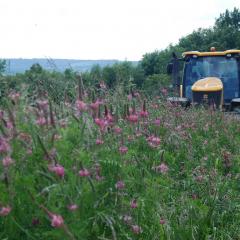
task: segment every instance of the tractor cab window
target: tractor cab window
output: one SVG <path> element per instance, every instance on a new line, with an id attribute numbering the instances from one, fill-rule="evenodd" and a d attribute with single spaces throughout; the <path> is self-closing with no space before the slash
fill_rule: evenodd
<path id="1" fill-rule="evenodd" d="M 192 57 L 188 58 L 185 64 L 183 79 L 183 83 L 185 87 L 184 92 L 185 96 L 190 99 L 192 98 L 192 93 L 191 88 L 194 83 L 198 80 L 207 77 L 218 77 L 222 81 L 224 88 L 224 100 L 228 100 L 239 97 L 239 64 L 236 59 L 237 58 L 232 57 L 228 58 L 224 56 L 211 56 L 207 57 Z"/>

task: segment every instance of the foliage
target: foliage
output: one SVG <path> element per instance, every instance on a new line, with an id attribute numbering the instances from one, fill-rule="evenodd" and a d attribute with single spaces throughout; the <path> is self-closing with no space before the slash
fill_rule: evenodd
<path id="1" fill-rule="evenodd" d="M 53 104 L 46 96 L 39 96 L 34 99 L 27 96 L 26 92 L 20 89 L 21 94 L 13 92 L 3 102 L 0 113 L 0 191 L 0 239 L 147 239 L 237 239 L 240 233 L 238 224 L 240 220 L 239 209 L 239 130 L 239 119 L 210 109 L 198 108 L 183 109 L 166 103 L 161 97 L 146 99 L 141 93 L 132 91 L 127 97 L 119 84 L 113 94 L 103 88 L 92 102 L 87 86 L 81 100 L 76 97 L 72 103 Z M 153 75 L 148 79 L 157 82 L 161 75 Z M 31 74 L 43 74 L 43 72 L 33 70 Z"/>
<path id="2" fill-rule="evenodd" d="M 154 96 L 154 95 L 158 95 L 160 93 L 160 89 L 167 88 L 169 88 L 169 84 L 170 80 L 169 76 L 168 76 L 164 74 L 155 74 L 148 76 L 144 82 L 143 86 L 142 88 L 148 93 Z"/>
<path id="3" fill-rule="evenodd" d="M 238 49 L 240 48 L 240 13 L 239 9 L 236 8 L 232 11 L 227 10 L 216 19 L 215 24 L 212 28 L 205 28 L 207 29 L 200 28 L 194 31 L 190 34 L 179 39 L 179 42 L 175 45 L 171 45 L 167 48 L 161 51 L 155 51 L 151 53 L 146 53 L 143 57 L 141 64 L 144 70 L 145 75 L 148 76 L 154 74 L 166 74 L 166 67 L 171 58 L 172 51 L 180 54 L 185 51 L 189 51 L 193 50 L 198 51 L 209 51 L 210 47 L 214 46 L 218 49 L 216 50 Z"/>
<path id="4" fill-rule="evenodd" d="M 0 75 L 1 77 L 2 73 L 4 73 L 6 66 L 6 60 L 1 60 L 0 58 Z"/>

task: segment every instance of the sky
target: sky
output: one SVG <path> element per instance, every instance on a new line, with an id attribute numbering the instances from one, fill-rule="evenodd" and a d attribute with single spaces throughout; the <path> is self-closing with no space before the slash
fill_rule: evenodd
<path id="1" fill-rule="evenodd" d="M 201 27 L 203 28 L 213 26 L 216 18 L 227 9 L 231 10 L 235 7 L 240 7 L 240 0 L 0 0 L 0 58 L 53 58 L 76 59 L 106 59 L 131 60 L 140 60 L 145 53 L 151 52 L 164 49 L 170 44 L 175 44 L 182 37 Z"/>

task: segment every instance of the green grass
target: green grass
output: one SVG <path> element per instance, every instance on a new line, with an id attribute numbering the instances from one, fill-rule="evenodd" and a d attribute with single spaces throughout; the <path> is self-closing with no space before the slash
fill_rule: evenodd
<path id="1" fill-rule="evenodd" d="M 149 116 L 145 119 L 139 117 L 138 123 L 134 124 L 123 118 L 124 106 L 136 107 L 137 112 L 141 111 L 142 97 L 134 100 L 135 104 L 122 95 L 118 102 L 112 95 L 105 95 L 105 105 L 109 107 L 114 101 L 113 110 L 118 112 L 118 116 L 114 115 L 114 122 L 108 125 L 102 132 L 94 122 L 91 109 L 77 116 L 75 108 L 53 106 L 55 122 L 55 126 L 49 124 L 40 127 L 36 123 L 37 115 L 41 113 L 39 109 L 29 108 L 26 97 L 21 97 L 17 104 L 10 104 L 9 111 L 3 106 L 4 116 L 1 122 L 1 137 L 7 140 L 11 146 L 11 151 L 0 153 L 1 162 L 6 155 L 13 157 L 14 163 L 6 168 L 0 163 L 0 213 L 3 206 L 11 206 L 11 212 L 6 216 L 0 216 L 0 239 L 12 240 L 29 239 L 129 239 L 160 240 L 171 239 L 175 240 L 200 239 L 239 239 L 240 206 L 239 163 L 240 126 L 239 119 L 210 109 L 196 108 L 185 109 L 171 106 L 160 99 L 148 99 L 147 106 Z M 63 216 L 64 224 L 57 228 L 51 226 L 51 217 L 48 212 Z M 63 179 L 49 169 L 49 165 L 63 165 L 65 172 Z M 153 148 L 148 143 L 148 137 L 153 135 L 161 139 L 160 144 Z M 168 166 L 168 171 L 163 173 L 154 169 L 162 163 Z M 87 168 L 91 175 L 84 177 L 79 176 L 79 170 Z M 128 146 L 127 154 L 120 154 L 119 146 Z M 126 186 L 122 189 L 116 189 L 117 181 L 123 181 Z M 17 126 L 10 129 L 6 128 L 4 121 L 13 123 Z M 74 212 L 68 209 L 69 204 L 75 204 L 79 207 Z M 116 134 L 113 129 L 117 126 L 122 128 L 122 134 Z M 133 232 L 133 225 L 138 225 L 142 231 Z M 131 208 L 130 204 L 136 198 L 137 208 Z M 101 145 L 96 144 L 96 138 L 100 138 L 105 142 Z M 63 119 L 67 121 L 67 127 L 61 127 L 60 123 Z M 155 119 L 160 119 L 159 127 L 153 123 Z M 45 115 L 50 117 L 50 111 L 47 107 Z M 56 133 L 60 138 L 54 140 Z M 103 106 L 101 115 L 104 119 Z M 23 133 L 28 137 L 23 139 Z M 126 215 L 130 220 L 126 222 Z M 95 179 L 99 176 L 100 180 Z"/>

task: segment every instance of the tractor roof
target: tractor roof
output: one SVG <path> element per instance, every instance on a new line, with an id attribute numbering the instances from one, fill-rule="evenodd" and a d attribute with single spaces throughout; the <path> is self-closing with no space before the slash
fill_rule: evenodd
<path id="1" fill-rule="evenodd" d="M 193 55 L 200 56 L 224 56 L 228 54 L 240 54 L 240 50 L 227 50 L 225 51 L 215 51 L 207 52 L 191 51 L 185 52 L 181 55 L 184 57 Z"/>

